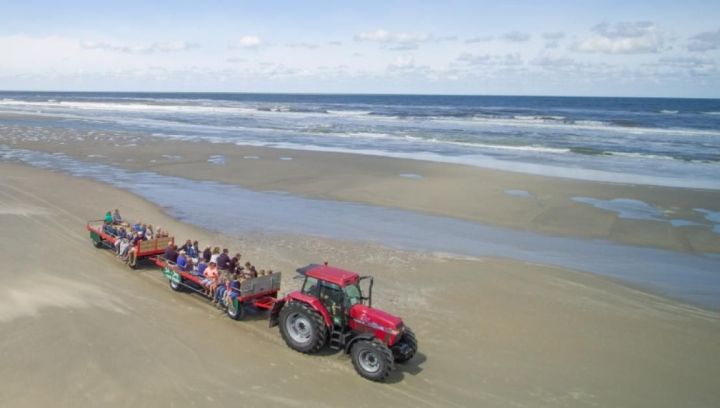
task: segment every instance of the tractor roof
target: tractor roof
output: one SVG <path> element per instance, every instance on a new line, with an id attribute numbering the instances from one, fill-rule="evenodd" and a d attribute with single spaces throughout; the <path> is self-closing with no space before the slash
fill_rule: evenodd
<path id="1" fill-rule="evenodd" d="M 311 269 L 307 270 L 306 275 L 317 279 L 330 282 L 336 284 L 341 287 L 348 286 L 346 285 L 357 283 L 359 275 L 356 273 L 331 266 L 319 265 Z"/>

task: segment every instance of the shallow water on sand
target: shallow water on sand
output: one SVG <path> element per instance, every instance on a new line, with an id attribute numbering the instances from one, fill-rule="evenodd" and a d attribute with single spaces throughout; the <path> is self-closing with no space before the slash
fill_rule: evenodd
<path id="1" fill-rule="evenodd" d="M 251 232 L 310 235 L 338 239 L 369 241 L 404 249 L 439 252 L 468 256 L 489 256 L 509 258 L 585 271 L 622 280 L 698 305 L 715 309 L 720 307 L 720 256 L 699 255 L 642 247 L 616 244 L 606 241 L 551 236 L 484 225 L 473 222 L 403 210 L 347 202 L 313 199 L 275 192 L 257 192 L 222 183 L 195 181 L 148 172 L 133 172 L 106 165 L 75 160 L 61 154 L 49 154 L 0 146 L 0 159 L 21 162 L 42 168 L 63 171 L 75 176 L 92 178 L 135 193 L 166 209 L 171 215 L 183 221 L 205 228 L 229 234 L 243 234 Z"/>

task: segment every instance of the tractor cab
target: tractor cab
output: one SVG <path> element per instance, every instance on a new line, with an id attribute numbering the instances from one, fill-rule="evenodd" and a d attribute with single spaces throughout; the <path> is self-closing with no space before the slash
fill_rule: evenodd
<path id="1" fill-rule="evenodd" d="M 370 275 L 362 277 L 355 273 L 324 265 L 309 265 L 306 271 L 304 267 L 298 270 L 305 278 L 300 293 L 318 299 L 326 309 L 334 325 L 344 326 L 348 324 L 349 313 L 354 305 L 366 305 L 371 308 L 372 302 L 372 293 L 373 279 Z M 361 284 L 367 287 L 366 291 L 362 291 Z"/>

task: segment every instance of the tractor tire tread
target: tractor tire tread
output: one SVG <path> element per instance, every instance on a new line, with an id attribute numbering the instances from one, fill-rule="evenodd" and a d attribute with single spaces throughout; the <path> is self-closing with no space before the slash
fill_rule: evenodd
<path id="1" fill-rule="evenodd" d="M 353 344 L 351 351 L 352 363 L 357 373 L 366 379 L 377 382 L 384 382 L 392 371 L 395 369 L 393 352 L 386 345 L 377 339 L 371 340 L 360 340 Z M 365 347 L 370 348 L 378 352 L 383 361 L 383 365 L 378 373 L 374 374 L 368 374 L 363 370 L 358 361 L 357 354 L 359 353 L 360 349 Z"/>
<path id="2" fill-rule="evenodd" d="M 306 354 L 312 354 L 317 352 L 323 348 L 326 344 L 327 334 L 327 328 L 324 320 L 322 316 L 305 303 L 295 301 L 291 301 L 281 309 L 279 322 L 280 324 L 280 332 L 283 339 L 290 348 L 296 351 Z M 295 347 L 291 340 L 285 332 L 285 318 L 292 312 L 298 312 L 306 314 L 312 322 L 317 335 L 311 347 L 304 349 L 299 349 Z"/>

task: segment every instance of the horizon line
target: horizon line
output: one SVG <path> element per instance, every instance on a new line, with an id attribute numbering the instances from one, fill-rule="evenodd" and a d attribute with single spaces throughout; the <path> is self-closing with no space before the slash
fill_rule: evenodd
<path id="1" fill-rule="evenodd" d="M 79 94 L 86 93 L 143 94 L 215 94 L 219 95 L 228 94 L 261 95 L 301 95 L 324 96 L 435 96 L 440 97 L 444 96 L 457 97 L 535 97 L 540 98 L 544 97 L 551 98 L 605 98 L 610 99 L 614 98 L 619 99 L 623 98 L 630 99 L 685 99 L 720 100 L 720 96 L 716 97 L 659 96 L 623 96 L 601 95 L 563 95 L 541 94 L 473 94 L 431 93 L 412 93 L 370 92 L 366 93 L 354 92 L 289 92 L 267 91 L 134 91 L 82 90 L 22 90 L 0 89 L 0 93 L 75 93 Z"/>

